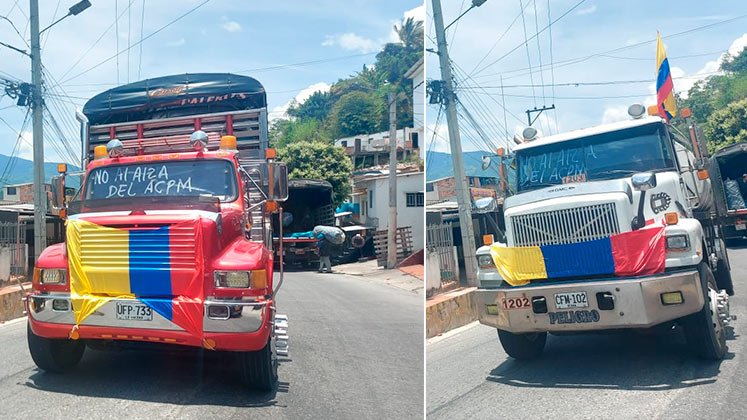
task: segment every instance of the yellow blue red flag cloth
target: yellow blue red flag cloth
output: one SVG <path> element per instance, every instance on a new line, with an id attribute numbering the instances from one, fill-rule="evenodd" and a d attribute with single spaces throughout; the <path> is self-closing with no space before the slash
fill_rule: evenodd
<path id="1" fill-rule="evenodd" d="M 677 115 L 677 108 L 674 94 L 673 83 L 670 68 L 665 49 L 658 31 L 657 33 L 656 65 L 657 73 L 656 86 L 657 104 L 659 115 L 668 122 Z"/>
<path id="2" fill-rule="evenodd" d="M 137 299 L 165 318 L 194 335 L 202 335 L 202 304 L 204 298 L 202 280 L 202 241 L 199 218 L 169 226 L 134 228 L 129 229 L 99 225 L 85 220 L 68 220 L 66 228 L 68 261 L 72 304 L 77 328 L 86 318 L 113 299 Z M 189 250 L 188 261 L 185 261 L 184 249 Z M 174 250 L 178 250 L 181 257 L 177 260 Z M 183 234 L 185 229 L 195 233 L 188 235 Z"/>
<path id="3" fill-rule="evenodd" d="M 521 247 L 510 247 L 493 244 L 491 248 L 491 255 L 498 271 L 506 282 L 513 286 L 527 285 L 531 280 L 537 280 L 612 275 L 619 277 L 634 276 L 659 273 L 665 270 L 665 245 L 664 226 L 652 226 L 641 229 L 610 236 L 610 237 L 576 243 Z"/>

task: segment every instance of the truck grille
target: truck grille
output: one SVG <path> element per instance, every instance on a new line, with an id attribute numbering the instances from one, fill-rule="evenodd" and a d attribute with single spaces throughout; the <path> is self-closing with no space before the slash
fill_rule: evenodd
<path id="1" fill-rule="evenodd" d="M 128 248 L 129 239 L 126 230 L 114 231 L 91 228 L 84 225 L 80 227 L 80 249 L 81 261 L 87 269 L 99 270 L 109 272 L 132 269 L 149 270 L 169 269 L 174 270 L 194 270 L 196 258 L 194 225 L 176 225 L 169 226 L 169 230 L 161 229 L 145 228 L 143 234 L 137 236 L 137 248 L 132 242 Z M 133 229 L 129 226 L 115 226 L 119 229 Z M 169 244 L 168 248 L 163 246 L 164 242 Z"/>
<path id="2" fill-rule="evenodd" d="M 604 238 L 619 233 L 618 219 L 614 203 L 606 203 L 574 208 L 521 215 L 510 217 L 514 240 L 514 246 L 537 246 L 557 244 L 568 244 Z"/>

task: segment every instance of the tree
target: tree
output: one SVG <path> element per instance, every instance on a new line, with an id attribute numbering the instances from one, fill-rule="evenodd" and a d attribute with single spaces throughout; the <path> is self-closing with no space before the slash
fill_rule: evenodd
<path id="1" fill-rule="evenodd" d="M 351 136 L 367 133 L 375 133 L 383 130 L 384 107 L 386 107 L 386 103 L 382 97 L 374 93 L 356 92 L 348 93 L 341 97 L 335 104 L 331 112 L 328 120 L 328 124 L 330 131 L 335 138 Z"/>
<path id="2" fill-rule="evenodd" d="M 411 17 L 401 20 L 400 26 L 394 25 L 394 30 L 404 47 L 411 50 L 423 50 L 424 41 L 423 36 L 424 34 L 422 21 L 417 21 Z"/>
<path id="3" fill-rule="evenodd" d="M 279 148 L 295 142 L 315 142 L 330 143 L 330 137 L 324 129 L 321 122 L 315 119 L 297 120 L 299 119 L 281 119 L 273 122 L 269 132 L 270 143 L 274 147 Z"/>
<path id="4" fill-rule="evenodd" d="M 724 146 L 740 142 L 747 141 L 747 98 L 729 104 L 727 107 L 714 112 L 710 117 L 704 129 L 704 133 L 709 141 L 712 149 L 716 150 Z"/>
<path id="5" fill-rule="evenodd" d="M 326 180 L 332 185 L 335 204 L 337 206 L 344 202 L 351 192 L 352 162 L 346 154 L 344 149 L 327 143 L 317 142 L 297 142 L 278 149 L 278 159 L 287 165 L 290 179 L 305 178 Z"/>
<path id="6" fill-rule="evenodd" d="M 747 47 L 744 47 L 740 53 L 735 56 L 733 56 L 727 53 L 725 58 L 722 62 L 720 69 L 728 73 L 743 73 L 747 72 Z"/>
<path id="7" fill-rule="evenodd" d="M 320 121 L 324 120 L 328 115 L 332 105 L 332 95 L 328 92 L 316 91 L 301 104 L 295 103 L 290 106 L 287 111 L 288 115 L 302 120 L 313 119 Z"/>

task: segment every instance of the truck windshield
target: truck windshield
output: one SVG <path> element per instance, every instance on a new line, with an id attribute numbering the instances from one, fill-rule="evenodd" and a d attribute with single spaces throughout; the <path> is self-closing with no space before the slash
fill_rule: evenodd
<path id="1" fill-rule="evenodd" d="M 130 199 L 168 197 L 214 197 L 226 203 L 237 199 L 237 184 L 236 173 L 231 162 L 224 160 L 167 161 L 100 167 L 93 170 L 87 175 L 83 197 L 85 201 L 124 198 Z"/>
<path id="2" fill-rule="evenodd" d="M 667 138 L 666 129 L 663 124 L 651 124 L 642 126 L 600 134 L 518 151 L 516 155 L 519 193 L 544 187 L 561 184 L 621 178 L 640 172 L 653 171 L 675 168 L 672 149 L 665 140 Z"/>

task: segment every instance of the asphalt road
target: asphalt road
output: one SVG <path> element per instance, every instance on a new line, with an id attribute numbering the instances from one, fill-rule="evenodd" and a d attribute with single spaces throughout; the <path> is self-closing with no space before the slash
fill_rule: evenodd
<path id="1" fill-rule="evenodd" d="M 116 351 L 87 351 L 78 369 L 66 375 L 47 374 L 37 369 L 27 350 L 25 321 L 0 325 L 0 418 L 239 418 L 423 418 L 423 304 L 422 281 L 414 280 L 411 289 L 384 284 L 376 279 L 343 275 L 295 272 L 287 274 L 285 284 L 279 294 L 279 312 L 289 316 L 290 357 L 281 359 L 279 370 L 280 386 L 276 392 L 265 394 L 244 391 L 226 358 L 200 351 L 169 353 L 138 350 Z"/>
<path id="2" fill-rule="evenodd" d="M 426 347 L 427 357 L 427 415 L 428 419 L 455 418 L 510 418 L 514 419 L 651 418 L 683 419 L 704 418 L 747 418 L 747 343 L 741 335 L 747 330 L 747 246 L 729 249 L 736 294 L 730 301 L 731 312 L 739 317 L 731 323 L 733 330 L 726 359 L 718 363 L 695 360 L 686 350 L 681 331 L 645 335 L 633 332 L 599 335 L 563 336 L 549 336 L 543 357 L 535 361 L 522 363 L 509 358 L 502 349 L 495 330 L 478 324 L 473 324 L 430 340 Z"/>

